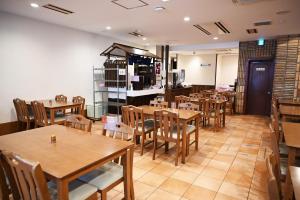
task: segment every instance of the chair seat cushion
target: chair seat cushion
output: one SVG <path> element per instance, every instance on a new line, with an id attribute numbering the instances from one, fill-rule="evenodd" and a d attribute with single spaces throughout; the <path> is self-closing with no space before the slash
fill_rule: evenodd
<path id="1" fill-rule="evenodd" d="M 123 177 L 123 167 L 117 163 L 111 162 L 107 164 L 79 178 L 79 180 L 89 184 L 98 188 L 98 190 L 102 190 L 106 188 L 115 182 Z"/>
<path id="2" fill-rule="evenodd" d="M 186 134 L 190 134 L 196 130 L 196 127 L 193 125 L 187 125 L 187 127 Z M 172 131 L 172 138 L 177 139 L 177 129 L 175 126 Z M 161 133 L 160 128 L 158 128 L 157 133 L 157 135 L 161 136 Z M 180 140 L 182 137 L 183 130 L 181 127 L 180 130 Z"/>
<path id="3" fill-rule="evenodd" d="M 154 120 L 152 119 L 148 119 L 144 120 L 144 128 L 145 132 L 148 132 L 154 129 Z M 138 131 L 141 132 L 142 132 L 142 122 L 139 122 L 139 124 Z"/>
<path id="4" fill-rule="evenodd" d="M 79 200 L 86 199 L 92 195 L 97 192 L 97 188 L 88 184 L 82 183 L 84 182 L 79 181 L 75 180 L 77 181 L 72 181 L 69 185 L 69 200 Z M 56 182 L 50 181 L 49 183 L 48 181 L 49 194 L 50 192 L 51 199 L 58 199 L 57 194 L 57 187 Z"/>

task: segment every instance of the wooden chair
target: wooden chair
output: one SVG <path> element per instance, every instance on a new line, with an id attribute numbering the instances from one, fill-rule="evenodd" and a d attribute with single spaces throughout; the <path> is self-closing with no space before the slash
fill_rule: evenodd
<path id="1" fill-rule="evenodd" d="M 181 103 L 185 103 L 190 102 L 190 98 L 186 96 L 182 95 L 178 96 L 175 96 L 176 109 L 177 108 L 179 107 L 177 106 Z"/>
<path id="2" fill-rule="evenodd" d="M 203 96 L 203 94 L 201 93 L 192 93 L 188 96 L 191 98 L 198 99 L 198 98 L 202 98 Z"/>
<path id="3" fill-rule="evenodd" d="M 66 104 L 67 100 L 67 97 L 61 94 L 60 95 L 56 95 L 55 97 L 55 101 L 60 102 L 65 102 Z"/>
<path id="4" fill-rule="evenodd" d="M 44 200 L 57 199 L 57 187 L 55 183 L 51 182 L 47 185 L 45 177 L 41 167 L 39 163 L 26 160 L 12 153 L 7 152 L 3 152 L 6 161 L 10 167 L 17 185 L 21 199 L 28 200 L 30 199 L 35 200 Z M 83 183 L 78 181 L 74 181 L 69 184 L 69 199 L 87 199 L 92 200 L 97 199 L 97 188 Z"/>
<path id="5" fill-rule="evenodd" d="M 122 122 L 127 125 L 131 126 L 129 127 L 134 127 L 135 124 L 134 123 L 133 115 L 131 115 L 132 109 L 133 111 L 133 106 L 129 105 L 127 106 L 123 106 L 121 107 L 122 113 Z"/>
<path id="6" fill-rule="evenodd" d="M 69 115 L 68 117 L 67 115 L 65 122 L 65 126 L 69 127 L 74 128 L 88 132 L 91 132 L 92 125 L 92 121 L 88 119 L 81 115 Z"/>
<path id="7" fill-rule="evenodd" d="M 208 122 L 208 126 L 210 123 L 210 118 L 213 118 L 214 120 L 214 129 L 215 131 L 219 129 L 221 126 L 221 119 L 222 113 L 220 112 L 224 112 L 221 108 L 221 104 L 216 100 L 210 99 L 208 102 L 209 107 L 208 108 L 209 115 Z"/>
<path id="8" fill-rule="evenodd" d="M 185 103 L 179 103 L 178 105 L 178 109 L 191 110 L 195 111 L 199 111 L 199 105 L 189 102 Z"/>
<path id="9" fill-rule="evenodd" d="M 36 101 L 32 101 L 31 104 L 32 109 L 34 117 L 35 127 L 35 128 L 39 127 L 48 126 L 50 123 L 50 119 L 48 118 L 46 110 L 43 103 Z M 58 117 L 56 118 L 55 119 L 55 123 L 62 124 L 64 124 L 65 118 L 63 117 Z"/>
<path id="10" fill-rule="evenodd" d="M 176 144 L 176 149 L 175 166 L 179 165 L 178 164 L 178 160 L 179 156 L 182 151 L 180 145 L 180 144 L 182 140 L 182 132 L 180 128 L 180 126 L 178 114 L 164 110 L 154 111 L 154 119 L 155 125 L 154 136 L 153 160 L 155 160 L 156 149 L 159 148 L 157 144 L 159 139 L 160 140 L 164 141 L 165 147 L 165 152 L 166 150 L 167 152 L 169 143 L 171 142 Z"/>
<path id="11" fill-rule="evenodd" d="M 0 199 L 7 200 L 11 200 L 12 198 L 10 197 L 13 197 L 14 200 L 20 200 L 20 195 L 15 181 L 11 170 L 3 155 L 1 149 L 0 151 Z"/>
<path id="12" fill-rule="evenodd" d="M 234 113 L 234 106 L 233 108 L 234 103 L 235 93 L 233 92 L 225 92 L 224 95 L 227 101 L 226 102 L 226 110 L 228 110 L 230 115 L 233 115 Z"/>
<path id="13" fill-rule="evenodd" d="M 134 134 L 134 142 L 137 146 L 138 142 L 137 137 L 141 137 L 141 155 L 143 155 L 145 145 L 149 144 L 150 143 L 145 143 L 146 141 L 146 135 L 148 134 L 150 135 L 154 130 L 154 120 L 152 119 L 145 119 L 143 111 L 143 109 L 141 108 L 136 107 L 132 106 L 129 112 L 129 121 L 130 119 L 129 125 L 131 125 L 131 127 L 135 129 Z"/>
<path id="14" fill-rule="evenodd" d="M 152 100 L 151 102 L 150 100 L 150 106 L 161 108 L 168 108 L 168 102 L 156 100 Z"/>
<path id="15" fill-rule="evenodd" d="M 275 161 L 271 161 L 274 159 L 272 155 L 270 155 L 266 160 L 267 173 L 267 177 L 268 187 L 267 185 L 268 190 L 267 190 L 269 195 L 269 199 L 272 200 L 281 200 L 281 192 L 280 194 L 281 188 L 280 190 L 281 186 L 277 184 L 279 183 L 278 182 L 276 176 L 274 174 L 273 164 L 271 164 Z"/>
<path id="16" fill-rule="evenodd" d="M 25 101 L 18 98 L 14 99 L 13 101 L 16 112 L 18 121 L 21 125 L 22 128 L 24 123 L 26 124 L 26 130 L 30 129 L 31 122 L 35 121 L 34 120 L 33 117 L 30 113 L 28 109 L 28 107 Z"/>
<path id="17" fill-rule="evenodd" d="M 75 114 L 79 114 L 84 115 L 85 103 L 85 98 L 84 98 L 80 96 L 75 96 L 77 97 L 73 97 L 72 102 L 75 103 L 81 103 L 80 109 L 80 113 L 79 110 L 78 108 L 71 109 L 71 113 Z"/>
<path id="18" fill-rule="evenodd" d="M 97 188 L 101 195 L 101 200 L 107 200 L 107 193 L 116 186 L 124 181 L 123 168 L 123 161 L 120 156 L 119 158 L 106 164 L 103 166 L 79 178 L 80 180 L 93 186 Z M 120 122 L 109 126 L 104 125 L 103 133 L 106 136 L 116 139 L 128 141 L 132 139 L 134 133 L 134 129 L 124 123 Z"/>
<path id="19" fill-rule="evenodd" d="M 56 95 L 55 97 L 55 101 L 65 103 L 67 103 L 67 97 L 61 94 L 60 95 Z M 57 117 L 61 117 L 65 115 L 66 113 L 66 111 L 64 110 L 58 110 L 57 112 L 56 110 L 55 116 Z"/>

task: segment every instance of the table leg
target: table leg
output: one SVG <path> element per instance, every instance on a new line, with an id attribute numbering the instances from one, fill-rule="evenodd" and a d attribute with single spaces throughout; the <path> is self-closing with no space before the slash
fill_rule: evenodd
<path id="1" fill-rule="evenodd" d="M 187 125 L 187 121 L 186 120 L 183 122 L 183 126 L 182 139 L 182 163 L 185 164 L 186 151 L 187 143 L 186 145 L 187 141 L 186 134 Z"/>
<path id="2" fill-rule="evenodd" d="M 55 120 L 55 110 L 54 109 L 50 109 L 50 115 L 51 125 L 53 125 Z"/>
<path id="3" fill-rule="evenodd" d="M 68 182 L 65 180 L 57 180 L 57 187 L 58 191 L 57 196 L 58 194 L 58 200 L 68 200 L 68 193 L 69 195 L 68 186 Z"/>
<path id="4" fill-rule="evenodd" d="M 125 156 L 124 154 L 123 164 L 123 168 L 124 184 L 124 196 L 126 200 L 130 200 L 131 198 L 132 183 L 131 166 L 131 153 L 129 148 L 126 152 Z"/>
<path id="5" fill-rule="evenodd" d="M 131 164 L 130 169 L 131 169 L 130 172 L 131 172 L 130 177 L 131 182 L 130 180 L 131 185 L 130 183 L 131 191 L 131 199 L 134 200 L 135 198 L 134 192 L 133 177 L 133 164 L 134 152 L 134 148 L 133 146 L 130 150 L 130 166 Z"/>
<path id="6" fill-rule="evenodd" d="M 286 177 L 285 188 L 285 194 L 284 199 L 287 200 L 291 199 L 292 198 L 292 194 L 291 193 L 293 192 L 291 183 L 291 179 L 289 170 L 289 166 L 290 166 L 294 165 L 295 161 L 296 152 L 296 148 L 290 147 L 288 149 L 288 161 Z"/>
<path id="7" fill-rule="evenodd" d="M 225 103 L 223 111 L 223 127 L 225 127 L 225 124 L 226 120 L 225 122 L 226 116 L 226 103 Z"/>
<path id="8" fill-rule="evenodd" d="M 198 146 L 199 136 L 199 129 L 200 117 L 199 115 L 196 119 L 196 126 L 195 141 L 195 149 L 198 150 Z"/>

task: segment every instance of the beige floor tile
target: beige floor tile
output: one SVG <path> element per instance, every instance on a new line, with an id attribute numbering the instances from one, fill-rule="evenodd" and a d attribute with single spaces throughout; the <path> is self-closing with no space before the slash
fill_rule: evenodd
<path id="1" fill-rule="evenodd" d="M 221 180 L 216 179 L 214 178 L 202 175 L 200 175 L 195 181 L 193 184 L 194 185 L 205 188 L 210 190 L 215 191 L 217 192 L 219 189 L 223 181 Z"/>
<path id="2" fill-rule="evenodd" d="M 134 162 L 134 167 L 135 167 L 148 171 L 152 169 L 157 166 L 158 166 L 158 163 L 157 163 L 150 159 L 146 158 L 145 158 L 143 159 L 142 159 L 138 161 L 135 164 Z"/>
<path id="3" fill-rule="evenodd" d="M 181 166 L 181 169 L 185 170 L 190 171 L 199 175 L 203 170 L 205 167 L 206 166 L 195 164 L 197 163 L 187 162 L 185 164 Z"/>
<path id="4" fill-rule="evenodd" d="M 268 194 L 266 192 L 262 192 L 254 189 L 251 189 L 249 193 L 248 200 L 264 200 L 268 199 Z"/>
<path id="5" fill-rule="evenodd" d="M 142 169 L 135 167 L 133 167 L 133 179 L 136 180 L 143 176 L 143 175 L 147 173 L 147 170 Z"/>
<path id="6" fill-rule="evenodd" d="M 239 200 L 231 196 L 226 195 L 221 193 L 217 193 L 214 200 Z"/>
<path id="7" fill-rule="evenodd" d="M 223 170 L 227 171 L 229 169 L 231 165 L 230 163 L 223 162 L 215 160 L 212 159 L 208 164 L 207 167 L 212 167 Z"/>
<path id="8" fill-rule="evenodd" d="M 232 156 L 224 154 L 219 154 L 220 153 L 216 154 L 216 156 L 212 159 L 219 161 L 229 163 L 231 164 L 235 158 L 235 156 Z"/>
<path id="9" fill-rule="evenodd" d="M 165 191 L 163 190 L 157 189 L 159 190 L 154 191 L 149 197 L 149 198 L 146 199 L 148 200 L 180 200 L 181 198 L 181 196 L 176 195 Z"/>
<path id="10" fill-rule="evenodd" d="M 250 187 L 252 181 L 252 177 L 248 175 L 242 171 L 233 170 L 229 170 L 224 180 L 233 184 L 241 186 L 248 188 Z"/>
<path id="11" fill-rule="evenodd" d="M 226 195 L 231 196 L 238 199 L 247 199 L 249 190 L 249 188 L 247 188 L 232 184 L 224 181 L 221 186 L 218 192 L 219 192 Z"/>
<path id="12" fill-rule="evenodd" d="M 192 185 L 185 193 L 184 196 L 184 198 L 186 198 L 190 200 L 197 200 L 202 199 L 209 200 L 213 200 L 215 196 L 216 192 L 213 191 L 205 188 Z"/>
<path id="13" fill-rule="evenodd" d="M 186 181 L 184 182 L 190 183 L 192 184 L 198 176 L 199 174 L 186 170 L 182 169 L 179 169 L 170 177 L 175 178 L 179 180 Z"/>
<path id="14" fill-rule="evenodd" d="M 150 195 L 156 188 L 152 186 L 150 186 L 146 184 L 136 181 L 134 185 L 135 198 L 138 199 L 145 199 L 150 196 Z"/>
<path id="15" fill-rule="evenodd" d="M 145 175 L 140 178 L 139 177 L 139 182 L 141 182 L 152 186 L 157 187 L 163 183 L 167 178 L 167 177 L 154 173 L 150 172 L 146 173 Z"/>
<path id="16" fill-rule="evenodd" d="M 118 195 L 119 193 L 120 195 L 120 192 L 116 190 L 113 189 L 111 190 L 107 193 L 107 199 L 112 199 Z"/>
<path id="17" fill-rule="evenodd" d="M 223 170 L 212 167 L 208 167 L 208 166 L 204 168 L 201 174 L 202 175 L 214 178 L 219 180 L 223 180 L 227 172 L 226 170 Z"/>
<path id="18" fill-rule="evenodd" d="M 185 182 L 177 179 L 172 178 L 168 178 L 167 180 L 163 182 L 164 183 L 160 186 L 160 190 L 161 189 L 168 192 L 178 195 L 183 195 L 184 193 L 188 188 L 191 184 Z"/>
<path id="19" fill-rule="evenodd" d="M 175 165 L 173 164 L 162 162 L 160 164 L 153 168 L 150 172 L 159 174 L 165 176 L 170 176 L 180 167 L 175 167 Z"/>

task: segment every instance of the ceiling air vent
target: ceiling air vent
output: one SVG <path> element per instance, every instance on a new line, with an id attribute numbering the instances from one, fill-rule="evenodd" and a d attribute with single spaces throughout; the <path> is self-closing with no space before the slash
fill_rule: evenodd
<path id="1" fill-rule="evenodd" d="M 75 13 L 71 11 L 60 7 L 56 6 L 52 4 L 47 4 L 42 6 L 43 7 L 51 10 L 65 14 L 70 14 Z"/>
<path id="2" fill-rule="evenodd" d="M 134 36 L 137 37 L 143 37 L 143 35 L 142 34 L 137 32 L 138 31 L 133 31 L 135 32 L 130 32 L 129 34 Z"/>
<path id="3" fill-rule="evenodd" d="M 111 2 L 117 5 L 118 6 L 119 6 L 128 10 L 142 7 L 150 5 L 142 0 L 112 0 Z"/>
<path id="4" fill-rule="evenodd" d="M 231 32 L 220 22 L 215 22 L 214 24 L 218 27 L 220 31 L 221 31 L 225 34 L 229 34 Z"/>
<path id="5" fill-rule="evenodd" d="M 257 3 L 265 1 L 272 1 L 270 0 L 232 0 L 233 3 L 237 5 L 246 5 L 250 4 Z"/>
<path id="6" fill-rule="evenodd" d="M 254 23 L 254 26 L 265 26 L 270 25 L 273 23 L 270 21 L 262 21 Z"/>
<path id="7" fill-rule="evenodd" d="M 248 29 L 246 30 L 248 34 L 254 34 L 258 33 L 257 29 Z"/>
<path id="8" fill-rule="evenodd" d="M 192 25 L 201 31 L 205 34 L 207 35 L 211 35 L 211 33 L 201 26 L 197 24 L 196 25 Z"/>

